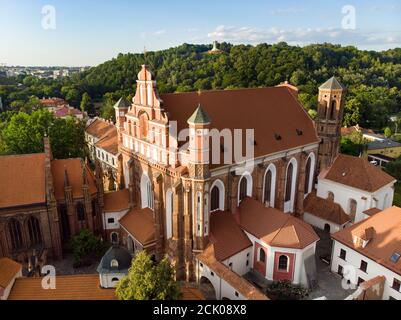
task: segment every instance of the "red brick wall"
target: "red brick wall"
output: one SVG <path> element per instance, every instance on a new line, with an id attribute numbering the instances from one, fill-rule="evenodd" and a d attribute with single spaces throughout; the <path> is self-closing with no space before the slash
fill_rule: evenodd
<path id="1" fill-rule="evenodd" d="M 264 276 L 266 276 L 266 265 L 268 254 L 268 252 L 266 248 L 255 242 L 254 251 L 254 258 L 253 269 L 257 271 Z M 265 263 L 258 261 L 258 253 L 260 248 L 261 248 L 264 250 L 265 254 Z"/>
<path id="2" fill-rule="evenodd" d="M 295 258 L 295 254 L 282 252 L 277 252 L 275 253 L 274 262 L 273 281 L 287 280 L 293 282 L 294 272 Z M 281 255 L 285 255 L 289 258 L 288 263 L 288 271 L 280 270 L 278 269 L 279 263 L 279 258 Z"/>

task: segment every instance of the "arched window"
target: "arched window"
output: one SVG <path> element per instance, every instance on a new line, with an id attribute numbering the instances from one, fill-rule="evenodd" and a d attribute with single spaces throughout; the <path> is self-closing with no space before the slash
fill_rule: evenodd
<path id="1" fill-rule="evenodd" d="M 78 221 L 84 221 L 85 219 L 85 213 L 84 206 L 82 202 L 78 202 L 76 206 L 77 215 Z"/>
<path id="2" fill-rule="evenodd" d="M 13 218 L 9 221 L 8 226 L 8 228 L 11 242 L 11 246 L 13 250 L 17 250 L 22 248 L 23 246 L 21 227 L 21 226 L 18 220 L 17 220 Z"/>
<path id="3" fill-rule="evenodd" d="M 172 236 L 172 229 L 173 209 L 173 193 L 171 189 L 169 189 L 166 193 L 166 233 L 167 239 L 170 239 Z"/>
<path id="4" fill-rule="evenodd" d="M 336 102 L 337 101 L 332 101 L 331 103 L 330 112 L 330 119 L 333 120 L 335 119 Z"/>
<path id="5" fill-rule="evenodd" d="M 35 217 L 31 216 L 28 220 L 27 223 L 29 236 L 31 245 L 37 245 L 42 243 L 42 238 L 41 233 L 39 220 Z"/>
<path id="6" fill-rule="evenodd" d="M 118 234 L 116 232 L 112 232 L 114 233 L 111 233 L 111 242 L 114 243 L 118 243 Z"/>
<path id="7" fill-rule="evenodd" d="M 113 279 L 112 277 L 112 282 L 117 282 L 120 280 L 116 277 L 114 277 Z"/>
<path id="8" fill-rule="evenodd" d="M 263 263 L 267 262 L 266 261 L 266 256 L 265 252 L 263 248 L 260 248 L 259 251 L 259 261 Z"/>
<path id="9" fill-rule="evenodd" d="M 201 235 L 201 193 L 199 192 L 197 192 L 196 197 L 196 219 L 197 223 L 196 228 L 196 235 L 199 236 Z"/>
<path id="10" fill-rule="evenodd" d="M 290 201 L 291 199 L 292 190 L 292 186 L 293 172 L 294 168 L 292 163 L 290 163 L 287 169 L 286 180 L 285 199 L 285 201 Z"/>
<path id="11" fill-rule="evenodd" d="M 295 159 L 293 157 L 289 163 L 287 167 L 286 176 L 285 193 L 284 197 L 285 201 L 284 206 L 284 212 L 291 212 L 294 210 L 294 206 L 296 183 L 297 163 Z"/>
<path id="12" fill-rule="evenodd" d="M 328 194 L 327 199 L 331 201 L 335 201 L 334 200 L 335 197 L 333 192 L 329 191 L 328 190 Z"/>
<path id="13" fill-rule="evenodd" d="M 252 195 L 252 178 L 250 174 L 248 173 L 244 173 L 241 178 L 239 182 L 238 197 L 238 205 L 246 196 L 251 197 Z"/>
<path id="14" fill-rule="evenodd" d="M 139 115 L 139 122 L 141 137 L 141 139 L 146 139 L 148 134 L 148 118 L 146 113 L 144 112 Z"/>
<path id="15" fill-rule="evenodd" d="M 287 271 L 288 269 L 288 257 L 284 255 L 282 255 L 279 257 L 278 268 L 279 270 L 283 270 Z"/>
<path id="16" fill-rule="evenodd" d="M 152 186 L 151 182 L 148 176 L 144 173 L 141 178 L 141 192 L 142 208 L 149 208 L 153 210 L 154 206 L 154 198 Z"/>
<path id="17" fill-rule="evenodd" d="M 211 191 L 211 211 L 212 211 L 220 209 L 220 192 L 218 187 L 216 186 L 214 186 Z"/>
<path id="18" fill-rule="evenodd" d="M 112 259 L 110 264 L 111 266 L 111 268 L 118 268 L 119 264 L 117 260 L 116 259 Z"/>
<path id="19" fill-rule="evenodd" d="M 211 193 L 210 191 L 211 197 L 210 211 L 220 210 L 224 211 L 224 206 L 225 198 L 224 200 L 225 194 L 225 189 L 224 184 L 221 180 L 217 179 L 213 183 L 211 187 Z"/>
<path id="20" fill-rule="evenodd" d="M 209 213 L 208 209 L 209 207 L 208 198 L 208 194 L 205 194 L 204 197 L 204 222 L 203 220 L 204 226 L 204 235 L 208 235 L 209 217 Z"/>
<path id="21" fill-rule="evenodd" d="M 268 202 L 270 204 L 271 199 L 272 175 L 271 169 L 266 172 L 264 183 L 264 203 Z"/>
<path id="22" fill-rule="evenodd" d="M 349 202 L 349 214 L 351 221 L 354 221 L 357 209 L 357 201 L 354 199 L 350 199 Z"/>
<path id="23" fill-rule="evenodd" d="M 312 177 L 311 178 L 311 174 L 312 160 L 310 156 L 307 160 L 305 171 L 305 175 L 304 192 L 306 196 L 311 190 L 311 181 L 310 181 Z"/>

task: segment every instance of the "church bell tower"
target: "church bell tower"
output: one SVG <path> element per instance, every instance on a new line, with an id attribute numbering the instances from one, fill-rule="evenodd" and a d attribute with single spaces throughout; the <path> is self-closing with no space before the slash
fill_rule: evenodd
<path id="1" fill-rule="evenodd" d="M 335 77 L 333 77 L 319 87 L 318 104 L 317 114 L 315 122 L 318 136 L 321 140 L 319 148 L 319 159 L 318 166 L 320 172 L 330 166 L 339 153 L 341 134 L 341 130 L 344 108 L 346 89 Z"/>

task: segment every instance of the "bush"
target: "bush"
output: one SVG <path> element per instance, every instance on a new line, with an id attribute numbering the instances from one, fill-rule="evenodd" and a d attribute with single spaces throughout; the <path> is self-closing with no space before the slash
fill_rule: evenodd
<path id="1" fill-rule="evenodd" d="M 98 258 L 102 257 L 108 248 L 108 244 L 99 237 L 95 236 L 90 230 L 86 229 L 82 229 L 79 233 L 72 238 L 70 243 L 73 253 L 74 262 L 74 267 L 78 267 L 82 266 L 89 265 L 94 258 Z"/>
<path id="2" fill-rule="evenodd" d="M 309 291 L 307 289 L 300 286 L 294 285 L 290 282 L 286 280 L 282 280 L 274 283 L 267 288 L 267 295 L 273 300 L 299 300 L 309 295 Z"/>

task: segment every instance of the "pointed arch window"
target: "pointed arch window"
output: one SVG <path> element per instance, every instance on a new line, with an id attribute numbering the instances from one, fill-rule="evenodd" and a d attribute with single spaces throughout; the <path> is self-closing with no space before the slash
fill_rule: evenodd
<path id="1" fill-rule="evenodd" d="M 259 251 L 259 261 L 263 263 L 267 262 L 266 261 L 266 254 L 263 248 L 260 248 Z"/>
<path id="2" fill-rule="evenodd" d="M 240 188 L 239 197 L 240 203 L 247 195 L 247 179 L 244 177 L 243 176 L 240 183 Z"/>
<path id="3" fill-rule="evenodd" d="M 39 220 L 35 217 L 31 216 L 27 221 L 28 231 L 31 245 L 37 245 L 42 243 L 42 239 L 40 225 Z"/>
<path id="4" fill-rule="evenodd" d="M 331 103 L 330 112 L 330 119 L 333 120 L 335 119 L 336 102 L 337 101 L 332 101 Z"/>
<path id="5" fill-rule="evenodd" d="M 311 175 L 312 161 L 311 157 L 309 157 L 306 164 L 305 172 L 305 176 L 304 191 L 305 195 L 309 193 L 311 191 L 310 188 L 310 179 L 312 178 Z"/>
<path id="6" fill-rule="evenodd" d="M 270 204 L 271 200 L 272 184 L 272 171 L 270 170 L 269 169 L 266 173 L 264 183 L 264 203 L 266 203 L 266 202 Z"/>
<path id="7" fill-rule="evenodd" d="M 173 193 L 171 189 L 169 189 L 166 194 L 166 233 L 167 239 L 170 239 L 172 236 L 172 230 L 173 210 Z"/>
<path id="8" fill-rule="evenodd" d="M 220 207 L 220 191 L 218 187 L 216 186 L 215 185 L 212 189 L 211 194 L 211 211 L 218 210 Z"/>
<path id="9" fill-rule="evenodd" d="M 286 182 L 285 196 L 285 200 L 286 202 L 291 200 L 292 193 L 293 175 L 294 167 L 292 163 L 290 163 L 287 169 Z"/>
<path id="10" fill-rule="evenodd" d="M 196 235 L 199 236 L 201 235 L 201 193 L 199 192 L 197 192 L 196 199 L 196 222 L 197 220 L 196 229 Z"/>
<path id="11" fill-rule="evenodd" d="M 85 219 L 85 211 L 84 206 L 82 202 L 78 202 L 76 206 L 77 215 L 78 221 L 84 221 Z"/>
<path id="12" fill-rule="evenodd" d="M 11 242 L 11 246 L 13 250 L 17 250 L 22 248 L 23 246 L 22 234 L 21 230 L 21 226 L 20 222 L 16 219 L 13 218 L 9 221 L 8 226 L 9 234 Z"/>

